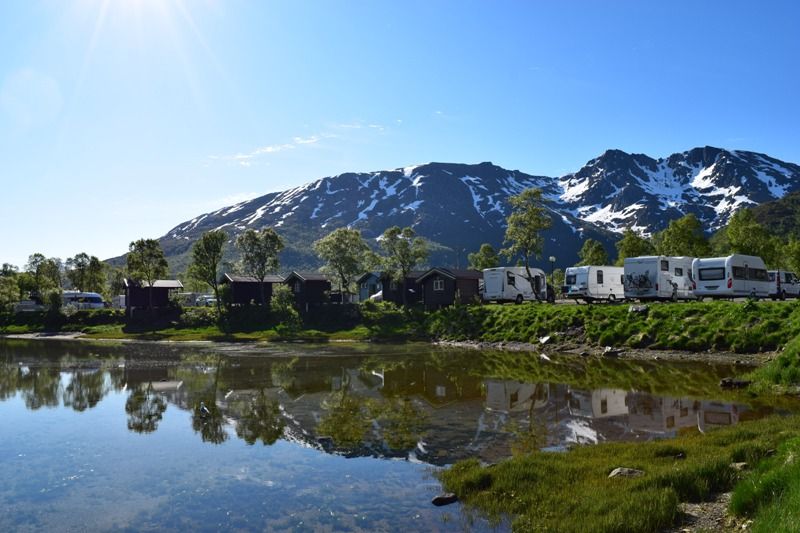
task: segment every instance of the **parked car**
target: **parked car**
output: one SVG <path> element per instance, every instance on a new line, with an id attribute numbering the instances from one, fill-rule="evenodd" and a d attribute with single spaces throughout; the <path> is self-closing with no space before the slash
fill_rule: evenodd
<path id="1" fill-rule="evenodd" d="M 704 297 L 719 298 L 731 298 L 738 297 L 765 298 L 770 294 L 771 286 L 764 262 L 760 257 L 736 254 L 727 257 L 707 258 L 696 258 L 692 264 L 694 292 L 698 300 Z"/>
<path id="2" fill-rule="evenodd" d="M 771 270 L 767 272 L 770 283 L 770 288 L 769 297 L 774 300 L 779 299 L 784 300 L 789 297 L 794 298 L 800 297 L 800 282 L 794 272 L 789 272 L 781 270 Z"/>
<path id="3" fill-rule="evenodd" d="M 196 300 L 196 305 L 199 306 L 207 306 L 205 307 L 215 306 L 218 300 L 212 295 L 199 295 Z"/>
<path id="4" fill-rule="evenodd" d="M 589 302 L 605 300 L 611 302 L 624 299 L 625 295 L 623 286 L 624 268 L 612 266 L 582 266 L 567 268 L 565 272 L 565 284 L 567 288 L 567 298 Z"/>

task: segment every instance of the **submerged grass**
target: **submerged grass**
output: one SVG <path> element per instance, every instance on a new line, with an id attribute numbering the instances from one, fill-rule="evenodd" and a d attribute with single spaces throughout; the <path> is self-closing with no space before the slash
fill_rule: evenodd
<path id="1" fill-rule="evenodd" d="M 513 517 L 513 529 L 523 531 L 590 531 L 609 532 L 656 531 L 675 525 L 678 518 L 678 504 L 683 501 L 703 501 L 715 493 L 732 488 L 742 474 L 730 465 L 735 462 L 757 463 L 782 443 L 800 440 L 800 417 L 782 418 L 774 417 L 714 431 L 707 434 L 686 434 L 670 440 L 639 443 L 617 443 L 578 447 L 565 453 L 538 452 L 513 458 L 489 467 L 482 466 L 475 460 L 462 461 L 440 474 L 445 489 L 456 493 L 462 501 L 494 520 Z M 794 512 L 786 511 L 767 488 L 750 500 L 766 499 L 770 504 L 759 507 L 764 512 L 792 518 Z M 643 470 L 644 475 L 634 478 L 608 478 L 609 472 L 620 466 Z M 787 483 L 800 477 L 786 476 Z M 777 505 L 778 509 L 770 512 L 771 504 Z"/>

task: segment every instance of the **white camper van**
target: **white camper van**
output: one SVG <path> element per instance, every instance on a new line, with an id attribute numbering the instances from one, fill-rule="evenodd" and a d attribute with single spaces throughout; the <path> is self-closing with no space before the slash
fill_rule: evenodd
<path id="1" fill-rule="evenodd" d="M 719 298 L 749 297 L 758 298 L 768 297 L 770 290 L 770 284 L 766 268 L 763 261 L 760 257 L 735 254 L 726 257 L 694 259 L 692 266 L 695 296 L 699 299 L 704 297 Z"/>
<path id="2" fill-rule="evenodd" d="M 62 301 L 64 306 L 71 305 L 78 309 L 100 309 L 106 306 L 101 295 L 95 292 L 67 291 L 62 292 Z"/>
<path id="3" fill-rule="evenodd" d="M 602 300 L 611 302 L 625 299 L 623 282 L 624 268 L 613 266 L 581 266 L 567 268 L 565 274 L 565 285 L 567 289 L 567 297 L 577 300 L 581 299 L 587 302 Z"/>
<path id="4" fill-rule="evenodd" d="M 781 270 L 771 270 L 767 272 L 770 283 L 770 288 L 769 297 L 774 300 L 777 299 L 785 300 L 787 298 L 796 298 L 800 297 L 800 281 L 794 273 Z"/>
<path id="5" fill-rule="evenodd" d="M 553 301 L 554 295 L 546 282 L 546 276 L 543 270 L 536 268 L 529 269 L 533 280 L 529 280 L 525 267 L 497 267 L 483 270 L 483 290 L 482 297 L 483 301 L 512 302 L 519 304 L 525 301 Z"/>
<path id="6" fill-rule="evenodd" d="M 692 265 L 693 257 L 675 256 L 642 256 L 624 259 L 624 293 L 626 298 L 644 300 L 684 300 L 695 299 L 692 281 Z"/>

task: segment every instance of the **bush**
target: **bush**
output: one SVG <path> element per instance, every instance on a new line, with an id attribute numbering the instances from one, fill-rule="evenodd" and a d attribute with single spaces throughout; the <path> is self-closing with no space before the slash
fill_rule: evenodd
<path id="1" fill-rule="evenodd" d="M 184 310 L 178 321 L 178 327 L 191 328 L 197 328 L 213 326 L 217 324 L 219 319 L 216 308 L 212 307 L 192 307 Z"/>
<path id="2" fill-rule="evenodd" d="M 274 287 L 272 296 L 271 307 L 272 314 L 274 321 L 283 326 L 283 335 L 297 333 L 302 327 L 302 322 L 299 314 L 294 305 L 294 295 L 288 285 L 279 284 Z"/>

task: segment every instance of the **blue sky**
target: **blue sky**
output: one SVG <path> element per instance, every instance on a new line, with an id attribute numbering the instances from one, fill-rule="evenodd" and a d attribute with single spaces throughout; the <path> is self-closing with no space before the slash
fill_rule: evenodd
<path id="1" fill-rule="evenodd" d="M 705 144 L 758 151 L 800 163 L 799 2 L 678 1 L 550 2 L 389 1 L 97 0 L 3 0 L 0 13 L 0 261 L 23 265 L 30 252 L 65 258 L 82 251 L 105 258 L 124 253 L 131 239 L 160 236 L 180 222 L 235 201 L 346 171 L 370 171 L 432 161 L 488 162 L 535 174 L 563 175 L 611 147 L 659 157 Z"/>

